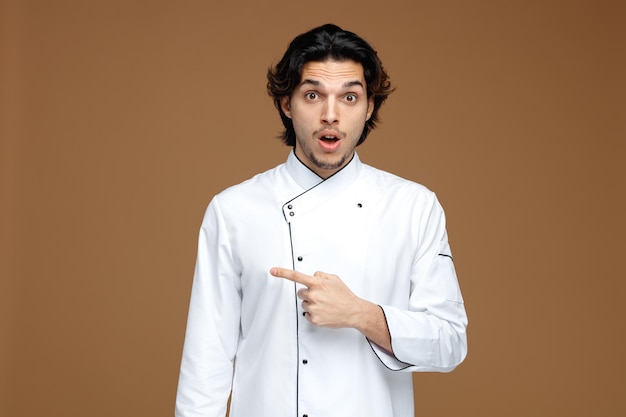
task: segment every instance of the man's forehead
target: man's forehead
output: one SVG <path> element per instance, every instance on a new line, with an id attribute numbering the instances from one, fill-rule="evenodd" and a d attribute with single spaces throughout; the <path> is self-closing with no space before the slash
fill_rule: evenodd
<path id="1" fill-rule="evenodd" d="M 310 61 L 304 64 L 301 75 L 301 83 L 312 80 L 324 83 L 340 82 L 343 83 L 347 82 L 358 81 L 365 85 L 363 66 L 358 62 L 351 60 L 340 60 L 329 59 L 322 61 Z"/>

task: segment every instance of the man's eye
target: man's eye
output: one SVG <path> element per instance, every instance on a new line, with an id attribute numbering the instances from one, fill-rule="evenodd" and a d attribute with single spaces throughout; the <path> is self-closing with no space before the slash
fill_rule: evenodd
<path id="1" fill-rule="evenodd" d="M 349 94 L 345 96 L 345 100 L 350 103 L 356 102 L 357 98 L 358 97 L 354 94 Z"/>
<path id="2" fill-rule="evenodd" d="M 317 93 L 313 92 L 309 92 L 305 94 L 305 98 L 309 99 L 310 100 L 314 100 L 318 98 L 318 97 Z"/>

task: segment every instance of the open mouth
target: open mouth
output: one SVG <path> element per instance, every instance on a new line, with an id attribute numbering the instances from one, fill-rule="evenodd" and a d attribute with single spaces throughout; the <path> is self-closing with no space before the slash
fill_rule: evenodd
<path id="1" fill-rule="evenodd" d="M 340 146 L 340 135 L 330 131 L 326 131 L 324 132 L 320 132 L 318 139 L 322 150 L 326 152 L 333 152 L 337 150 Z"/>
<path id="2" fill-rule="evenodd" d="M 326 136 L 321 136 L 319 139 L 325 142 L 333 143 L 334 142 L 338 141 L 339 139 L 338 137 L 331 135 L 324 135 Z"/>
<path id="3" fill-rule="evenodd" d="M 319 131 L 318 132 L 318 139 L 322 141 L 329 142 L 335 142 L 339 140 L 340 140 L 341 136 L 338 132 L 333 129 L 324 129 Z"/>

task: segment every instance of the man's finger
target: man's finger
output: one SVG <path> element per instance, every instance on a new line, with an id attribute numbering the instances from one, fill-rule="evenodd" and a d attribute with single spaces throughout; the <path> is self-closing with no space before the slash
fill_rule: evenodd
<path id="1" fill-rule="evenodd" d="M 315 278 L 297 271 L 281 268 L 275 267 L 270 269 L 270 274 L 276 277 L 284 278 L 285 279 L 304 285 L 308 287 L 315 282 Z"/>

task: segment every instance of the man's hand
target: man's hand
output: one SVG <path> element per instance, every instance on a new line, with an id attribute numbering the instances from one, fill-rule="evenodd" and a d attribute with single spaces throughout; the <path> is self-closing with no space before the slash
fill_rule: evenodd
<path id="1" fill-rule="evenodd" d="M 302 302 L 302 308 L 308 321 L 315 325 L 330 328 L 337 328 L 350 327 L 358 330 L 374 343 L 391 353 L 391 344 L 389 332 L 382 310 L 379 306 L 356 296 L 338 276 L 318 271 L 312 276 L 297 271 L 275 267 L 269 271 L 273 276 L 283 278 L 303 285 L 307 288 L 298 289 L 297 296 Z"/>
<path id="2" fill-rule="evenodd" d="M 317 272 L 312 276 L 296 271 L 280 268 L 271 268 L 270 273 L 275 276 L 286 279 L 303 285 L 308 288 L 301 288 L 297 294 L 307 319 L 314 325 L 331 328 L 352 327 L 357 327 L 358 318 L 363 312 L 363 300 L 357 297 L 338 276 L 321 272 Z"/>

